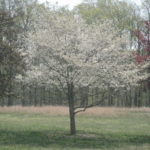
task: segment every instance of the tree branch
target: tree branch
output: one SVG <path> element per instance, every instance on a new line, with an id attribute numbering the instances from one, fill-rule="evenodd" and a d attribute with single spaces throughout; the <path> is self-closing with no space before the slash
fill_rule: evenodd
<path id="1" fill-rule="evenodd" d="M 90 108 L 98 105 L 102 103 L 104 100 L 100 100 L 102 101 L 98 101 L 93 104 L 85 106 L 86 107 L 75 107 L 74 110 L 78 109 L 82 109 L 80 110 L 78 110 L 74 112 L 74 114 L 78 114 L 77 113 L 86 111 L 87 108 Z"/>

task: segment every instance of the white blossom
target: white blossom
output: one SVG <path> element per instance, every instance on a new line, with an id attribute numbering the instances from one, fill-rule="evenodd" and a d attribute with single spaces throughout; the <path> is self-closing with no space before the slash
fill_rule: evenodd
<path id="1" fill-rule="evenodd" d="M 135 85 L 139 81 L 147 78 L 147 75 L 140 71 L 141 67 L 138 66 L 134 61 L 131 51 L 125 49 L 124 45 L 127 45 L 128 40 L 127 40 L 126 36 L 119 37 L 117 32 L 115 30 L 111 25 L 111 22 L 105 22 L 101 24 L 97 25 L 89 25 L 85 24 L 83 20 L 75 18 L 71 15 L 45 14 L 46 15 L 41 17 L 42 20 L 36 22 L 36 32 L 29 32 L 27 40 L 26 38 L 27 43 L 28 61 L 30 65 L 30 71 L 27 72 L 27 76 L 26 78 L 29 82 L 34 81 L 38 83 L 46 83 L 59 85 L 60 83 L 64 88 L 68 83 L 72 83 L 76 86 L 95 86 L 100 88 L 111 87 L 122 87 L 131 85 Z"/>

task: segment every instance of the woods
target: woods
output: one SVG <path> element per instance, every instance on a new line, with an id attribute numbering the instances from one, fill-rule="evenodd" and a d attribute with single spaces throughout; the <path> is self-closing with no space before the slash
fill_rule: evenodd
<path id="1" fill-rule="evenodd" d="M 75 7 L 72 11 L 65 8 L 53 8 L 48 4 L 41 4 L 37 1 L 21 0 L 3 0 L 0 4 L 0 93 L 0 102 L 1 106 L 5 106 L 20 105 L 25 106 L 62 105 L 69 106 L 70 122 L 70 132 L 72 135 L 76 134 L 75 117 L 76 114 L 94 106 L 108 106 L 131 107 L 150 106 L 149 67 L 149 51 L 150 47 L 149 42 L 150 17 L 149 8 L 149 1 L 144 1 L 142 7 L 137 6 L 131 3 L 124 1 L 103 0 L 94 2 L 86 1 Z"/>

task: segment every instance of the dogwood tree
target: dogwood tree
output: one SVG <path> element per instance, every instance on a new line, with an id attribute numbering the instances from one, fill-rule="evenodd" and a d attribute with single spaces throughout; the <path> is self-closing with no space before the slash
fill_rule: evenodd
<path id="1" fill-rule="evenodd" d="M 29 56 L 27 61 L 29 65 L 29 70 L 26 75 L 25 81 L 30 83 L 35 82 L 39 83 L 44 83 L 48 85 L 54 85 L 58 86 L 62 88 L 67 97 L 69 107 L 70 121 L 70 134 L 76 134 L 75 118 L 75 114 L 85 110 L 87 108 L 98 104 L 98 102 L 91 104 L 85 103 L 84 106 L 75 106 L 75 100 L 76 89 L 79 87 L 87 87 L 91 88 L 95 87 L 102 88 L 112 87 L 116 88 L 121 87 L 126 87 L 137 83 L 137 81 L 147 78 L 147 75 L 142 72 L 142 74 L 139 73 L 139 68 L 133 61 L 131 52 L 126 49 L 127 42 L 127 38 L 125 36 L 121 38 L 119 37 L 117 32 L 111 26 L 111 22 L 105 22 L 99 25 L 89 25 L 85 24 L 83 20 L 77 17 L 70 14 L 65 15 L 53 13 L 47 14 L 44 17 L 38 16 L 39 17 L 36 23 L 36 29 L 34 32 L 30 32 L 26 40 L 26 48 Z"/>

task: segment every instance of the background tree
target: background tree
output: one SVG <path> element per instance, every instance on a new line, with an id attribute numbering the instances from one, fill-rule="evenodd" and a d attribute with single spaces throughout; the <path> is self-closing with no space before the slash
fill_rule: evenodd
<path id="1" fill-rule="evenodd" d="M 12 32 L 16 32 L 15 31 L 13 27 L 14 22 L 14 18 L 10 16 L 9 12 L 5 11 L 1 11 L 0 14 L 0 82 L 1 80 L 0 85 L 1 88 L 0 93 L 0 97 L 2 101 L 2 106 L 4 103 L 4 99 L 2 99 L 6 96 L 8 96 L 8 105 L 10 105 L 12 104 L 11 97 L 12 93 L 11 92 L 13 81 L 14 80 L 16 75 L 21 72 L 24 68 L 22 53 L 17 50 L 13 41 L 13 37 L 12 40 L 10 37 Z"/>
<path id="2" fill-rule="evenodd" d="M 94 2 L 95 1 L 89 2 L 91 1 L 86 1 L 76 7 L 76 11 L 88 22 L 86 23 L 91 23 L 99 21 L 108 20 L 113 20 L 113 25 L 119 29 L 120 31 L 120 32 L 133 29 L 134 25 L 135 27 L 137 22 L 140 18 L 140 14 L 138 6 L 136 6 L 136 4 L 125 2 L 127 1 L 109 0 L 99 0 Z"/>
<path id="3" fill-rule="evenodd" d="M 33 29 L 33 27 L 31 27 L 31 22 L 36 11 L 36 4 L 37 4 L 35 0 L 30 1 L 28 0 L 4 0 L 0 1 L 0 37 L 1 49 L 0 47 L 1 53 L 0 52 L 1 62 L 1 87 L 0 94 L 1 92 L 2 103 L 0 104 L 4 105 L 4 99 L 8 101 L 5 101 L 5 105 L 7 102 L 7 105 L 12 105 L 13 103 L 13 98 L 17 90 L 15 82 L 15 77 L 19 72 L 22 73 L 22 72 L 25 68 L 24 57 L 21 55 L 25 52 L 23 51 L 22 42 L 22 37 L 24 37 L 27 31 Z M 18 51 L 18 49 L 22 49 L 21 51 Z M 14 88 L 16 91 L 13 91 Z"/>
<path id="4" fill-rule="evenodd" d="M 130 47 L 133 47 L 135 42 L 134 35 L 133 37 L 132 31 L 136 28 L 140 26 L 141 17 L 140 14 L 140 9 L 136 4 L 127 2 L 126 1 L 112 0 L 106 0 L 90 1 L 86 0 L 81 4 L 77 6 L 75 10 L 81 17 L 85 19 L 88 24 L 94 23 L 95 22 L 100 23 L 98 22 L 102 22 L 105 20 L 112 20 L 112 25 L 117 29 L 120 36 L 125 32 L 129 34 L 130 42 Z"/>
<path id="5" fill-rule="evenodd" d="M 137 53 L 135 54 L 136 58 L 136 61 L 139 63 L 146 63 L 144 62 L 149 61 L 150 57 L 150 2 L 146 0 L 144 0 L 142 4 L 143 15 L 142 18 L 143 16 L 142 26 L 138 29 L 134 30 L 134 34 L 137 38 Z M 149 98 L 149 92 L 148 94 L 150 87 L 150 80 L 149 77 L 143 84 L 142 82 L 142 87 L 144 90 L 144 94 L 146 91 Z M 148 74 L 150 71 L 150 67 L 148 64 L 147 68 Z M 149 102 L 148 105 L 150 105 L 150 97 L 148 101 Z"/>

